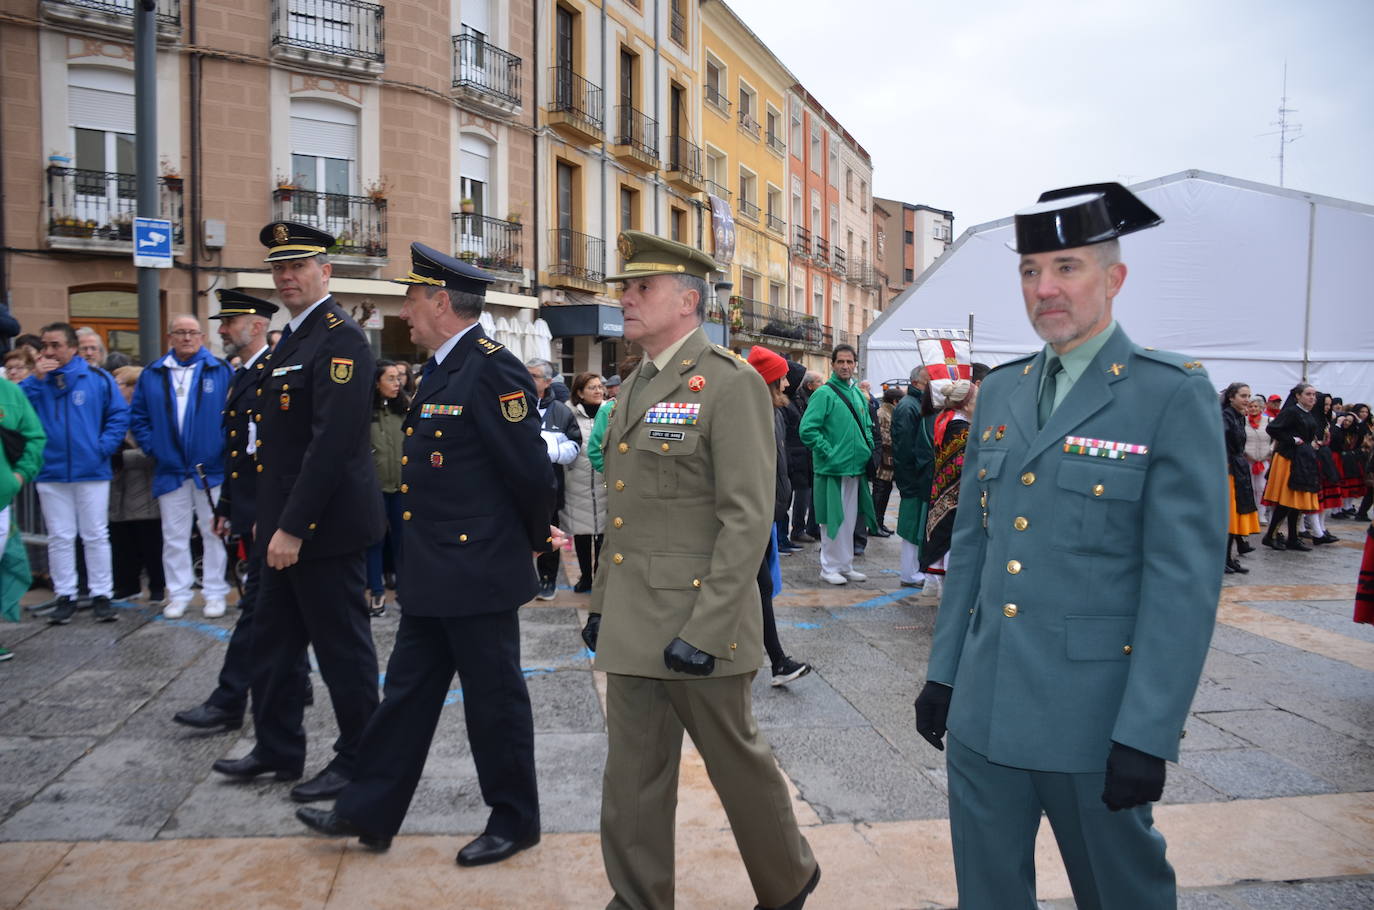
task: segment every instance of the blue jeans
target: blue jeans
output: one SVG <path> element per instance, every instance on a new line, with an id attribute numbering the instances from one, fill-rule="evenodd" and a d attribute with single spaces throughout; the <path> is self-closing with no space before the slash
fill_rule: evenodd
<path id="1" fill-rule="evenodd" d="M 383 492 L 385 513 L 387 517 L 388 531 L 381 540 L 369 547 L 367 551 L 367 573 L 369 589 L 374 596 L 381 596 L 385 590 L 383 580 L 383 564 L 384 548 L 390 546 L 393 564 L 399 577 L 402 554 L 401 530 L 402 526 L 402 494 L 398 492 L 388 493 Z"/>

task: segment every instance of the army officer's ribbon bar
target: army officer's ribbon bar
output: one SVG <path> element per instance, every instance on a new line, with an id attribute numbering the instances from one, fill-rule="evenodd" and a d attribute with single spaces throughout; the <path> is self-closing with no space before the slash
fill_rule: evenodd
<path id="1" fill-rule="evenodd" d="M 1076 454 L 1115 459 L 1123 459 L 1130 454 L 1143 455 L 1148 453 L 1148 447 L 1144 445 L 1126 443 L 1075 436 L 1065 436 L 1064 452 L 1068 454 Z"/>
<path id="2" fill-rule="evenodd" d="M 660 402 L 649 408 L 644 417 L 644 423 L 658 424 L 695 425 L 698 421 L 701 404 L 697 403 L 690 403 Z"/>

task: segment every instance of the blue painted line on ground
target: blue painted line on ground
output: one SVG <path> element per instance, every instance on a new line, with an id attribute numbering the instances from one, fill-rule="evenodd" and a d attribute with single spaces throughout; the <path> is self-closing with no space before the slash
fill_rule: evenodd
<path id="1" fill-rule="evenodd" d="M 815 630 L 823 627 L 824 623 L 808 622 L 784 622 L 777 625 L 783 625 L 794 628 L 806 630 Z"/>

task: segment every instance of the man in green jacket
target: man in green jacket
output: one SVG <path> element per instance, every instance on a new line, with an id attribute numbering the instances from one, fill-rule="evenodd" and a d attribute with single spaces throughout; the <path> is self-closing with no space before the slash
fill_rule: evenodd
<path id="1" fill-rule="evenodd" d="M 13 548 L 8 547 L 13 523 L 11 504 L 25 484 L 33 481 L 43 463 L 46 434 L 34 409 L 24 392 L 15 383 L 0 379 L 0 428 L 9 431 L 0 452 L 0 575 L 0 618 L 17 623 L 20 618 L 19 599 L 28 589 L 30 581 L 26 556 L 22 541 Z M 8 649 L 0 647 L 0 661 L 7 660 L 12 656 Z"/>
<path id="2" fill-rule="evenodd" d="M 814 496 L 818 523 L 822 526 L 820 576 L 822 580 L 837 585 L 866 580 L 866 575 L 853 569 L 853 533 L 858 516 L 862 514 L 869 530 L 876 531 L 876 520 L 870 492 L 864 480 L 873 449 L 872 424 L 865 395 L 853 381 L 857 360 L 854 347 L 840 343 L 832 352 L 832 377 L 811 396 L 799 430 L 802 441 L 813 452 Z"/>

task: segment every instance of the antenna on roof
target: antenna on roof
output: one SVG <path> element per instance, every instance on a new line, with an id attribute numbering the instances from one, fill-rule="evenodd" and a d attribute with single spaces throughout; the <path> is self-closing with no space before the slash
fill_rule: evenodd
<path id="1" fill-rule="evenodd" d="M 1276 157 L 1279 163 L 1279 186 L 1283 187 L 1285 183 L 1285 162 L 1286 146 L 1302 138 L 1302 125 L 1290 122 L 1288 116 L 1298 111 L 1287 106 L 1286 84 L 1287 80 L 1287 65 L 1285 60 L 1284 68 L 1283 85 L 1280 103 L 1278 110 L 1279 119 L 1269 124 L 1280 128 L 1273 132 L 1260 134 L 1266 136 L 1278 135 L 1279 139 L 1279 151 Z"/>

